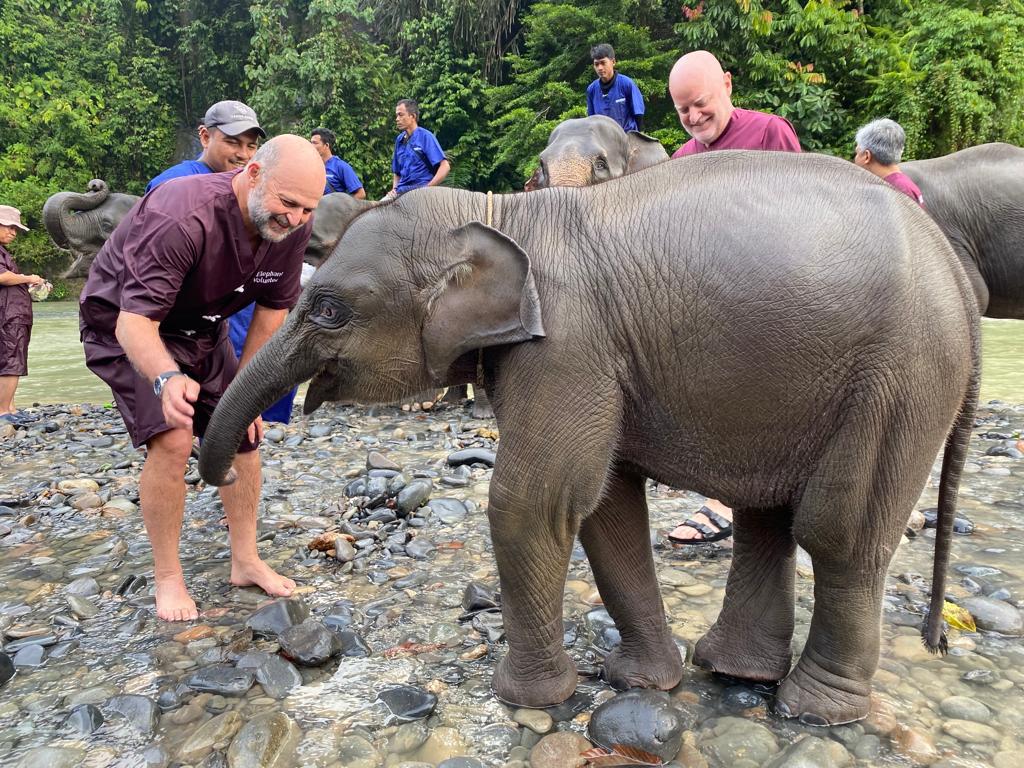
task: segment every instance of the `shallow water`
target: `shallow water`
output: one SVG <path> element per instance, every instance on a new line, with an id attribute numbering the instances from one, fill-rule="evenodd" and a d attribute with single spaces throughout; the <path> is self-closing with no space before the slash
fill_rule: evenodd
<path id="1" fill-rule="evenodd" d="M 421 415 L 392 409 L 325 409 L 280 431 L 264 448 L 263 557 L 293 577 L 315 615 L 342 598 L 354 604 L 359 629 L 374 654 L 302 671 L 304 684 L 279 702 L 267 697 L 257 685 L 241 698 L 186 694 L 184 704 L 164 711 L 154 734 L 142 734 L 113 717 L 87 738 L 72 736 L 62 725 L 76 696 L 102 708 L 111 694 L 140 694 L 154 699 L 198 669 L 246 647 L 276 651 L 276 644 L 247 636 L 243 622 L 264 598 L 254 590 L 229 587 L 227 539 L 214 491 L 193 486 L 189 492 L 182 548 L 184 568 L 211 637 L 190 642 L 173 638 L 187 626 L 155 622 L 148 585 L 124 598 L 114 593 L 129 575 L 152 577 L 152 563 L 138 514 L 109 505 L 111 499 L 136 500 L 140 460 L 108 410 L 49 408 L 40 413 L 56 430 L 6 439 L 0 452 L 0 496 L 9 506 L 0 521 L 10 532 L 0 537 L 0 625 L 10 643 L 12 630 L 35 626 L 78 644 L 63 658 L 48 658 L 40 669 L 23 669 L 0 690 L 0 764 L 43 757 L 31 750 L 44 746 L 83 750 L 89 765 L 173 765 L 186 741 L 218 712 L 238 712 L 246 723 L 266 712 L 285 712 L 303 732 L 291 764 L 351 767 L 351 745 L 370 745 L 361 766 L 436 765 L 455 754 L 476 755 L 485 766 L 518 766 L 540 735 L 514 722 L 521 714 L 495 700 L 489 680 L 505 643 L 489 644 L 467 623 L 460 623 L 462 594 L 468 582 L 498 583 L 484 513 L 491 470 L 475 469 L 464 477 L 445 467 L 447 453 L 464 445 L 489 444 L 493 422 L 472 422 L 461 408 Z M 805 727 L 770 714 L 770 697 L 689 666 L 672 695 L 694 721 L 688 732 L 694 751 L 678 759 L 686 767 L 744 765 L 723 753 L 714 733 L 730 716 L 776 741 L 776 753 L 807 735 L 843 747 L 857 766 L 910 765 L 915 754 L 940 766 L 1018 766 L 1024 758 L 1024 641 L 1018 637 L 950 630 L 951 652 L 944 658 L 924 652 L 917 629 L 931 571 L 932 539 L 928 530 L 901 545 L 890 570 L 873 716 L 863 723 L 827 729 Z M 1019 609 L 1024 588 L 1024 460 L 984 454 L 1024 428 L 1024 406 L 981 412 L 961 493 L 960 511 L 978 526 L 972 535 L 955 537 L 947 593 L 958 600 L 978 590 Z M 407 469 L 438 473 L 432 496 L 465 499 L 474 511 L 448 524 L 432 516 L 414 533 L 436 547 L 425 559 L 372 556 L 366 571 L 347 573 L 334 559 L 312 556 L 305 546 L 324 525 L 340 525 L 345 479 L 364 468 L 368 448 L 378 449 Z M 727 551 L 665 548 L 661 534 L 699 505 L 700 497 L 659 487 L 649 492 L 656 566 L 675 637 L 691 648 L 719 613 L 730 561 Z M 600 660 L 582 617 L 599 602 L 588 565 L 578 550 L 571 565 L 565 591 L 564 614 L 580 632 L 569 652 L 584 670 Z M 391 683 L 408 683 L 436 692 L 439 702 L 429 721 L 397 726 L 373 697 Z M 584 676 L 576 709 L 553 710 L 560 727 L 583 731 L 595 703 L 613 694 L 602 682 Z M 68 626 L 67 583 L 91 574 L 100 584 L 96 616 Z M 97 479 L 105 511 L 69 507 L 80 495 L 57 496 L 56 482 L 81 477 Z M 812 606 L 813 577 L 806 561 L 799 566 L 795 650 L 803 645 Z M 984 723 L 964 725 L 940 707 L 955 695 L 988 707 Z M 221 765 L 231 736 L 226 737 L 203 765 Z M 935 474 L 917 506 L 935 506 Z M 63 763 L 49 755 L 46 768 Z"/>
<path id="2" fill-rule="evenodd" d="M 111 400 L 109 389 L 95 376 L 86 369 L 78 332 L 77 302 L 43 302 L 34 305 L 34 323 L 29 352 L 29 375 L 20 382 L 17 400 L 21 406 L 34 402 L 45 403 L 105 403 Z M 981 397 L 983 402 L 994 399 L 1018 403 L 1024 402 L 1024 328 L 1023 321 L 983 319 L 983 371 Z"/>

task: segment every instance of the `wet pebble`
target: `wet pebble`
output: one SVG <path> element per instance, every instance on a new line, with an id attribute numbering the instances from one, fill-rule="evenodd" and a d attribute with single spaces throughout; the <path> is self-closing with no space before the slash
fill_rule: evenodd
<path id="1" fill-rule="evenodd" d="M 148 736 L 153 734 L 156 730 L 160 715 L 159 707 L 154 700 L 146 696 L 131 694 L 113 696 L 104 704 L 104 710 L 110 713 L 116 713 L 125 719 L 132 729 L 141 734 Z"/>
<path id="2" fill-rule="evenodd" d="M 208 721 L 195 730 L 182 745 L 178 752 L 177 759 L 182 762 L 193 763 L 206 757 L 218 743 L 228 743 L 243 726 L 243 718 L 238 712 L 227 712 Z"/>
<path id="3" fill-rule="evenodd" d="M 272 655 L 256 668 L 256 680 L 263 688 L 267 695 L 274 699 L 284 699 L 292 689 L 302 684 L 302 676 L 294 666 L 286 660 L 276 655 Z"/>
<path id="4" fill-rule="evenodd" d="M 218 664 L 203 668 L 189 676 L 186 682 L 189 687 L 196 691 L 213 693 L 228 696 L 243 696 L 252 686 L 255 680 L 255 672 L 250 669 L 241 669 L 225 664 Z"/>
<path id="5" fill-rule="evenodd" d="M 100 588 L 96 579 L 90 576 L 82 576 L 69 583 L 65 588 L 65 594 L 70 595 L 75 595 L 81 597 L 88 597 L 100 594 Z"/>
<path id="6" fill-rule="evenodd" d="M 458 451 L 451 453 L 447 458 L 448 465 L 452 467 L 456 467 L 461 465 L 484 464 L 489 467 L 493 467 L 496 457 L 495 451 L 481 448 L 472 448 Z"/>
<path id="7" fill-rule="evenodd" d="M 281 712 L 270 712 L 257 715 L 242 727 L 231 742 L 227 755 L 230 768 L 283 768 L 293 762 L 296 749 L 301 738 L 301 730 L 289 716 Z"/>
<path id="8" fill-rule="evenodd" d="M 742 760 L 750 761 L 746 764 L 762 765 L 779 751 L 778 741 L 773 733 L 765 726 L 745 719 L 732 717 L 724 717 L 719 719 L 712 730 L 699 741 L 700 750 L 724 766 L 734 766 Z"/>
<path id="9" fill-rule="evenodd" d="M 763 765 L 763 768 L 842 768 L 850 765 L 853 761 L 853 756 L 838 742 L 810 736 L 805 736 Z"/>
<path id="10" fill-rule="evenodd" d="M 338 763 L 346 768 L 378 768 L 381 761 L 381 755 L 369 740 L 359 735 L 350 735 L 342 738 L 339 742 L 337 750 Z"/>
<path id="11" fill-rule="evenodd" d="M 945 721 L 942 725 L 943 732 L 964 743 L 974 744 L 992 742 L 998 742 L 1001 738 L 999 732 L 990 726 L 985 724 L 966 720 L 958 720 L 954 719 Z"/>
<path id="12" fill-rule="evenodd" d="M 588 728 L 588 735 L 591 741 L 607 748 L 619 744 L 639 749 L 658 756 L 664 760 L 671 760 L 679 750 L 682 742 L 682 734 L 693 721 L 669 695 L 657 690 L 633 689 L 617 695 L 600 705 L 591 716 Z"/>
<path id="13" fill-rule="evenodd" d="M 85 620 L 93 617 L 98 614 L 100 609 L 94 604 L 85 598 L 75 594 L 67 594 L 66 601 L 72 613 L 76 618 Z"/>
<path id="14" fill-rule="evenodd" d="M 421 688 L 403 685 L 383 690 L 378 693 L 377 699 L 383 703 L 396 721 L 400 723 L 409 722 L 427 717 L 433 712 L 437 702 L 437 696 Z"/>
<path id="15" fill-rule="evenodd" d="M 961 601 L 961 606 L 970 612 L 979 628 L 985 630 L 1012 636 L 1021 636 L 1024 632 L 1024 617 L 1019 609 L 1008 603 L 988 597 L 974 596 Z"/>
<path id="16" fill-rule="evenodd" d="M 952 696 L 941 700 L 940 709 L 944 716 L 951 719 L 964 720 L 986 723 L 991 720 L 991 712 L 985 704 L 973 698 L 965 696 Z"/>
<path id="17" fill-rule="evenodd" d="M 407 516 L 411 514 L 422 505 L 427 502 L 432 491 L 432 483 L 428 480 L 415 480 L 402 488 L 399 492 L 396 498 L 396 508 L 402 516 Z"/>
<path id="18" fill-rule="evenodd" d="M 453 526 L 463 521 L 466 517 L 468 513 L 467 509 L 463 502 L 457 499 L 443 497 L 430 500 L 427 505 L 432 519 L 436 520 L 446 525 Z"/>
<path id="19" fill-rule="evenodd" d="M 425 559 L 431 555 L 436 549 L 436 545 L 426 537 L 418 536 L 405 546 L 405 550 L 409 557 L 420 560 Z"/>
<path id="20" fill-rule="evenodd" d="M 400 472 L 402 468 L 399 464 L 389 459 L 381 453 L 377 451 L 369 451 L 367 455 L 366 466 L 367 470 L 376 470 L 380 469 L 387 470 L 392 470 Z"/>
<path id="21" fill-rule="evenodd" d="M 317 620 L 308 619 L 302 623 L 284 630 L 278 637 L 282 652 L 285 656 L 300 665 L 310 667 L 321 665 L 342 652 L 342 646 L 338 636 Z"/>
<path id="22" fill-rule="evenodd" d="M 46 651 L 44 646 L 37 644 L 32 644 L 23 647 L 15 653 L 12 660 L 13 664 L 16 668 L 35 668 L 43 665 L 45 661 Z"/>
<path id="23" fill-rule="evenodd" d="M 586 764 L 586 760 L 579 755 L 592 747 L 591 743 L 579 733 L 568 731 L 548 734 L 539 740 L 532 748 L 529 753 L 529 763 L 531 768 L 581 768 Z"/>
<path id="24" fill-rule="evenodd" d="M 548 733 L 554 726 L 554 722 L 551 716 L 545 710 L 528 709 L 522 708 L 517 710 L 512 714 L 512 719 L 520 725 L 527 728 L 536 733 L 541 734 Z"/>
<path id="25" fill-rule="evenodd" d="M 101 711 L 95 706 L 91 704 L 81 704 L 71 710 L 63 725 L 77 735 L 86 736 L 92 733 L 100 727 L 104 721 Z"/>
<path id="26" fill-rule="evenodd" d="M 53 747 L 38 747 L 28 751 L 17 764 L 17 768 L 78 768 L 82 763 L 86 754 L 85 750 L 73 748 Z"/>
<path id="27" fill-rule="evenodd" d="M 276 636 L 285 630 L 302 622 L 309 616 L 309 608 L 301 598 L 282 598 L 273 601 L 254 612 L 246 621 L 246 625 L 256 633 L 269 636 Z"/>
<path id="28" fill-rule="evenodd" d="M 15 674 L 15 666 L 10 656 L 6 653 L 0 652 L 0 686 L 2 686 L 8 682 Z"/>

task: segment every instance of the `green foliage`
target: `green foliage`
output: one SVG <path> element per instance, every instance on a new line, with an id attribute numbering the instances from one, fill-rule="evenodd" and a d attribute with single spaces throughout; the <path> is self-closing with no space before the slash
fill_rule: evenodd
<path id="1" fill-rule="evenodd" d="M 270 133 L 328 127 L 339 135 L 337 152 L 355 167 L 373 198 L 390 188 L 394 103 L 411 96 L 422 105 L 422 124 L 435 133 L 454 162 L 448 185 L 502 191 L 521 188 L 556 123 L 585 113 L 585 88 L 594 78 L 588 50 L 601 41 L 616 46 L 619 70 L 636 80 L 648 103 L 644 128 L 672 151 L 686 139 L 665 88 L 668 72 L 680 53 L 701 48 L 713 51 L 733 74 L 735 105 L 772 111 L 793 121 L 805 149 L 850 156 L 855 130 L 870 119 L 887 115 L 903 123 L 908 135 L 907 158 L 933 156 L 991 140 L 1024 144 L 1024 4 L 1017 0 L 779 0 L 230 0 L 6 0 L 0 7 L 0 201 L 21 207 L 33 231 L 13 246 L 22 266 L 52 277 L 65 264 L 42 229 L 40 214 L 44 199 L 59 190 L 82 190 L 91 177 L 105 178 L 114 190 L 140 193 L 148 179 L 189 152 L 196 125 L 210 103 L 232 97 L 252 104 Z"/>

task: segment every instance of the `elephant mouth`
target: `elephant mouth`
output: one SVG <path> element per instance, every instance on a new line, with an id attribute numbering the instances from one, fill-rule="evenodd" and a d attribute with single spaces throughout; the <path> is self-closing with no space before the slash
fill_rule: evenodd
<path id="1" fill-rule="evenodd" d="M 343 390 L 344 385 L 350 380 L 350 366 L 343 363 L 334 362 L 331 364 L 322 366 L 311 378 L 308 389 L 303 402 L 303 415 L 309 415 L 319 408 L 324 402 L 346 400 Z"/>

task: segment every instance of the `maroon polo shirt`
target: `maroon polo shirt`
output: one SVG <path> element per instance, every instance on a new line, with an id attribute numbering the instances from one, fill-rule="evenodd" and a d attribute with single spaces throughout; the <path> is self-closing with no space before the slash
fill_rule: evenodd
<path id="1" fill-rule="evenodd" d="M 8 286 L 0 286 L 0 326 L 7 325 L 32 325 L 32 318 L 31 297 L 26 284 Z M 15 274 L 21 274 L 12 256 L 4 247 L 0 246 L 0 272 L 9 271 Z"/>
<path id="2" fill-rule="evenodd" d="M 122 310 L 159 321 L 161 336 L 178 342 L 193 354 L 186 364 L 195 364 L 214 349 L 226 332 L 223 320 L 253 302 L 272 309 L 290 309 L 299 295 L 302 258 L 311 233 L 312 220 L 278 244 L 261 240 L 254 253 L 232 185 L 233 172 L 183 177 L 153 189 L 125 216 L 95 258 L 79 302 L 83 339 L 113 341 L 118 313 Z"/>
<path id="3" fill-rule="evenodd" d="M 725 128 L 716 140 L 708 146 L 692 138 L 673 154 L 672 159 L 716 150 L 739 149 L 801 152 L 800 145 L 794 128 L 785 118 L 757 111 L 735 108 Z"/>
<path id="4" fill-rule="evenodd" d="M 897 171 L 884 177 L 883 180 L 910 197 L 923 208 L 924 204 L 923 196 L 918 186 L 914 183 L 912 179 L 901 172 Z"/>

